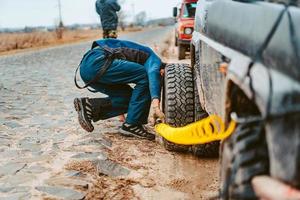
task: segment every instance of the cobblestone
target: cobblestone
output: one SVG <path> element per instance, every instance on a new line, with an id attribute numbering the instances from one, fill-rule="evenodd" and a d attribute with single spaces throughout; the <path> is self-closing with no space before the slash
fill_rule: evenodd
<path id="1" fill-rule="evenodd" d="M 2 197 L 0 197 L 0 200 L 27 200 L 31 198 L 31 194 L 27 192 L 22 192 L 24 193 L 20 193 L 8 194 Z"/>
<path id="2" fill-rule="evenodd" d="M 36 187 L 36 189 L 40 191 L 51 195 L 54 196 L 68 200 L 80 200 L 84 199 L 85 195 L 84 194 L 71 189 L 60 187 L 48 187 L 43 186 L 39 187 Z"/>
<path id="3" fill-rule="evenodd" d="M 100 174 L 102 174 L 107 175 L 112 177 L 123 176 L 127 175 L 131 172 L 129 170 L 114 162 L 110 160 L 100 160 L 98 161 L 97 162 L 97 168 Z"/>
<path id="4" fill-rule="evenodd" d="M 27 164 L 23 163 L 8 163 L 0 167 L 0 177 L 4 176 L 5 175 L 11 175 L 15 174 L 19 171 L 23 169 L 23 168 L 27 166 Z"/>
<path id="5" fill-rule="evenodd" d="M 83 152 L 85 153 L 80 153 L 73 156 L 71 158 L 84 160 L 88 159 L 86 160 L 92 160 L 90 161 L 97 160 L 103 160 L 107 159 L 107 155 L 101 152 Z"/>

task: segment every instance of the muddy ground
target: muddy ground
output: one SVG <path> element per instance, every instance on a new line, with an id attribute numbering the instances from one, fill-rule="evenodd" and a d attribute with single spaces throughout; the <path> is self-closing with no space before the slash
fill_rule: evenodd
<path id="1" fill-rule="evenodd" d="M 96 123 L 94 133 L 86 133 L 79 127 L 72 103 L 74 97 L 87 96 L 99 96 L 99 94 L 91 94 L 87 91 L 76 90 L 73 81 L 74 70 L 83 54 L 90 46 L 90 42 L 86 43 L 70 45 L 0 57 L 0 109 L 1 113 L 0 118 L 0 200 L 13 199 L 45 199 L 49 200 L 60 199 L 200 199 L 208 199 L 217 194 L 218 184 L 218 160 L 197 158 L 192 156 L 168 152 L 157 142 L 152 142 L 131 138 L 125 138 L 119 135 L 118 130 L 121 125 L 117 118 Z M 134 40 L 151 46 L 156 52 L 162 56 L 165 62 L 176 62 L 176 49 L 173 44 L 173 28 L 167 27 L 133 33 L 122 36 L 123 39 Z"/>
<path id="2" fill-rule="evenodd" d="M 92 199 L 98 194 L 111 200 L 115 194 L 120 199 L 204 199 L 208 199 L 216 195 L 218 181 L 217 174 L 217 165 L 215 160 L 203 159 L 199 159 L 189 155 L 182 155 L 168 152 L 157 143 L 132 139 L 126 139 L 115 134 L 106 135 L 112 140 L 113 144 L 112 148 L 109 152 L 108 157 L 112 160 L 131 170 L 131 172 L 121 180 L 118 178 L 111 178 L 104 176 L 98 176 L 95 186 L 90 189 L 88 199 Z M 105 187 L 109 184 L 109 190 Z"/>

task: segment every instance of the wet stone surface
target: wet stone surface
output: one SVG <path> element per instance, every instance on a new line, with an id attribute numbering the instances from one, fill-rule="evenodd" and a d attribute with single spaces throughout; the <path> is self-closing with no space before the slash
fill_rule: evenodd
<path id="1" fill-rule="evenodd" d="M 27 164 L 23 163 L 8 163 L 0 167 L 0 177 L 1 177 L 5 175 L 11 175 L 15 174 L 27 166 Z"/>
<path id="2" fill-rule="evenodd" d="M 68 200 L 80 200 L 84 199 L 85 195 L 84 194 L 71 189 L 60 187 L 53 187 L 47 186 L 49 187 L 42 186 L 40 187 L 36 187 L 37 190 L 48 194 L 56 197 L 61 198 Z"/>
<path id="3" fill-rule="evenodd" d="M 103 133 L 118 133 L 118 129 L 121 124 L 115 119 L 111 120 L 109 126 L 103 122 L 95 124 L 95 131 L 90 134 L 81 129 L 77 121 L 77 114 L 73 107 L 73 98 L 78 97 L 101 97 L 101 94 L 94 94 L 84 90 L 78 90 L 74 85 L 74 72 L 83 55 L 91 47 L 91 42 L 61 46 L 0 57 L 0 142 L 0 199 L 41 199 L 45 197 L 63 199 L 83 199 L 86 194 L 72 185 L 67 184 L 73 182 L 66 178 L 73 178 L 75 183 L 83 187 L 87 183 L 80 179 L 83 174 L 75 170 L 66 170 L 65 165 L 74 160 L 85 160 L 96 162 L 101 173 L 116 176 L 130 173 L 127 169 L 107 159 L 106 151 L 111 148 L 112 142 L 103 138 Z M 144 33 L 137 33 L 125 38 L 144 43 Z M 154 42 L 160 34 L 153 34 L 152 39 Z M 52 186 L 56 182 L 63 186 Z M 61 175 L 61 179 L 57 179 L 57 174 Z"/>
<path id="4" fill-rule="evenodd" d="M 80 153 L 73 156 L 71 158 L 75 159 L 86 160 L 92 160 L 90 161 L 97 160 L 103 160 L 107 159 L 107 155 L 103 153 L 99 152 L 87 152 L 83 153 Z"/>
<path id="5" fill-rule="evenodd" d="M 131 172 L 129 170 L 114 162 L 110 160 L 106 159 L 107 160 L 101 160 L 97 161 L 97 168 L 99 172 L 99 174 L 107 175 L 112 177 L 123 176 L 127 175 Z"/>
<path id="6" fill-rule="evenodd" d="M 64 175 L 67 177 L 77 177 L 82 175 L 83 174 L 79 171 L 73 170 L 68 170 L 70 171 L 66 171 Z"/>
<path id="7" fill-rule="evenodd" d="M 21 192 L 19 193 L 7 194 L 1 197 L 0 196 L 0 200 L 27 200 L 31 198 L 33 196 L 30 193 L 26 192 Z"/>

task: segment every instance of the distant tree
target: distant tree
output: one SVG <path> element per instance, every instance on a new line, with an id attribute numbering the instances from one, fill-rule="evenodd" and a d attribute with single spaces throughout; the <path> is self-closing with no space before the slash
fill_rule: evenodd
<path id="1" fill-rule="evenodd" d="M 125 30 L 126 20 L 127 16 L 128 17 L 126 13 L 124 12 L 123 8 L 122 8 L 125 2 L 125 0 L 120 0 L 117 2 L 121 5 L 121 9 L 118 13 L 119 25 L 123 32 Z"/>
<path id="2" fill-rule="evenodd" d="M 24 32 L 27 33 L 33 32 L 33 28 L 31 27 L 25 26 L 24 28 Z"/>
<path id="3" fill-rule="evenodd" d="M 135 14 L 134 21 L 135 25 L 141 26 L 145 26 L 146 22 L 147 16 L 145 11 L 143 11 L 139 12 L 136 16 Z"/>

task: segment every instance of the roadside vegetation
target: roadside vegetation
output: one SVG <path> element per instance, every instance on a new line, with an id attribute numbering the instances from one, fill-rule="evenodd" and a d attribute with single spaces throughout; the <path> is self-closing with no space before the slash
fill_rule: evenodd
<path id="1" fill-rule="evenodd" d="M 6 53 L 11 51 L 31 48 L 47 46 L 61 44 L 74 42 L 86 40 L 98 39 L 102 37 L 102 31 L 98 29 L 94 30 L 66 30 L 64 31 L 61 39 L 59 39 L 57 32 L 42 32 L 20 33 L 0 33 L 0 54 Z M 130 32 L 142 30 L 140 28 L 136 28 L 132 27 L 133 28 L 127 28 L 125 32 Z M 120 34 L 124 33 L 124 31 L 119 31 L 119 35 Z"/>
<path id="2" fill-rule="evenodd" d="M 66 30 L 68 31 L 64 31 L 64 35 L 63 35 L 62 39 L 58 39 L 56 32 L 42 32 L 20 33 L 4 33 L 0 34 L 0 52 L 4 52 L 13 50 L 24 49 L 28 48 L 37 47 L 53 44 L 58 44 L 73 41 L 96 37 L 101 35 L 101 34 L 100 30 L 76 30 L 72 31 L 70 30 Z"/>

